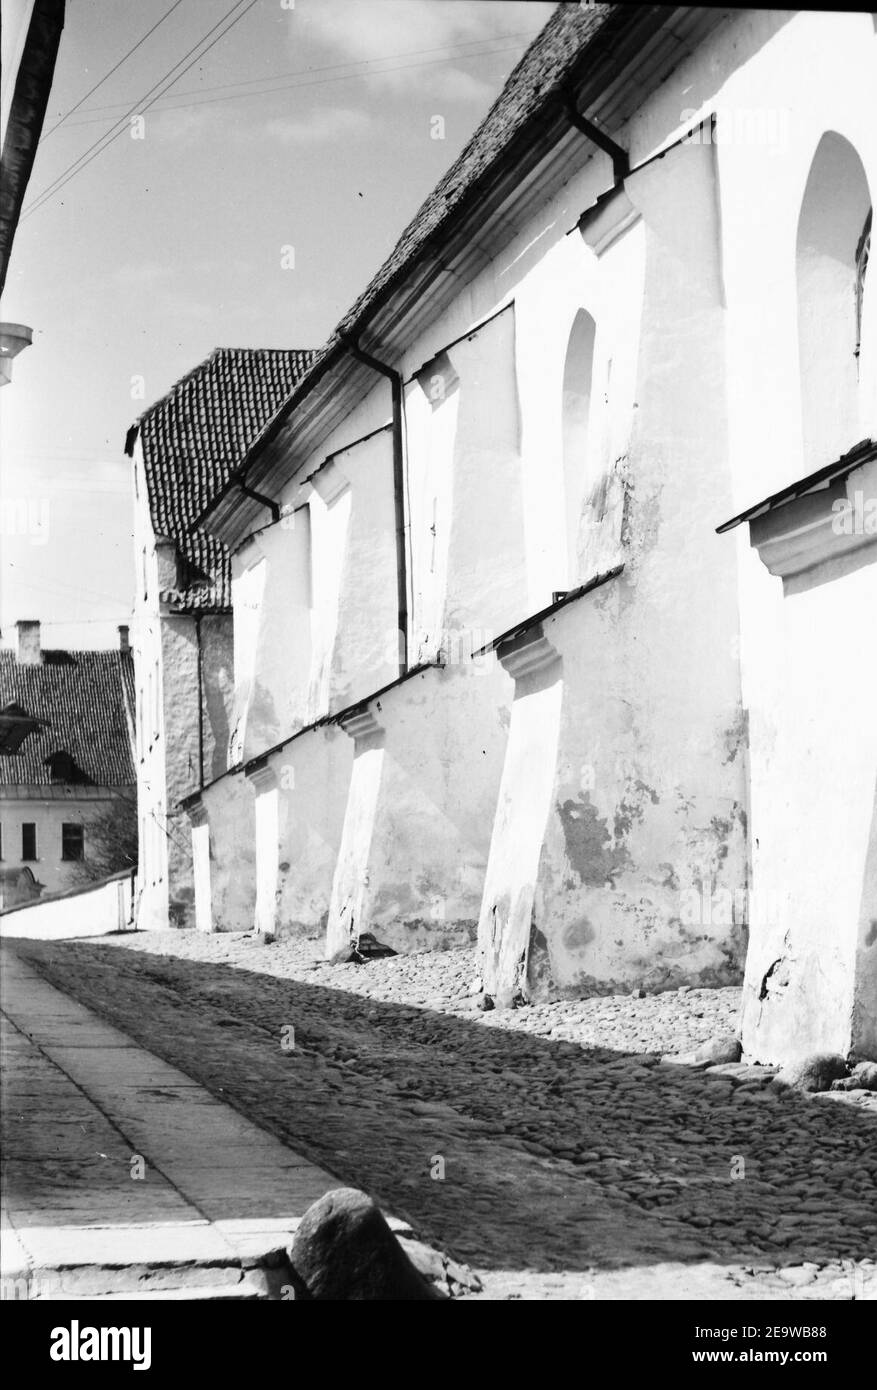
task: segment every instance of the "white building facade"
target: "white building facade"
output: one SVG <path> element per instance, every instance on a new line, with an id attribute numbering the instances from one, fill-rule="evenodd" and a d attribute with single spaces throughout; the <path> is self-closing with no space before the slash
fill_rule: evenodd
<path id="1" fill-rule="evenodd" d="M 234 674 L 229 556 L 223 545 L 191 529 L 206 500 L 223 486 L 246 449 L 297 381 L 311 358 L 306 352 L 218 349 L 145 412 L 129 432 L 125 450 L 133 459 L 135 509 L 134 544 L 136 565 L 133 642 L 136 682 L 136 756 L 139 845 L 137 920 L 142 929 L 195 926 L 192 850 L 189 822 L 178 806 L 181 799 L 227 766 Z"/>
<path id="2" fill-rule="evenodd" d="M 67 891 L 102 875 L 129 870 L 130 836 L 108 834 L 108 824 L 120 826 L 133 817 L 134 673 L 127 625 L 119 629 L 119 650 L 67 650 L 44 648 L 39 620 L 18 621 L 15 646 L 0 648 L 0 708 L 13 704 L 34 716 L 39 725 L 14 753 L 0 753 L 0 909 L 41 895 Z"/>
<path id="3" fill-rule="evenodd" d="M 485 991 L 500 1005 L 555 994 L 745 982 L 744 1044 L 770 1062 L 819 1046 L 875 1056 L 877 882 L 874 532 L 840 535 L 829 504 L 846 497 L 858 518 L 872 515 L 877 405 L 874 293 L 867 276 L 868 219 L 877 173 L 877 41 L 868 15 L 560 6 L 466 149 L 202 520 L 232 555 L 235 692 L 227 770 L 190 796 L 199 925 L 324 935 L 329 954 L 342 953 L 366 930 L 401 951 L 478 940 Z"/>

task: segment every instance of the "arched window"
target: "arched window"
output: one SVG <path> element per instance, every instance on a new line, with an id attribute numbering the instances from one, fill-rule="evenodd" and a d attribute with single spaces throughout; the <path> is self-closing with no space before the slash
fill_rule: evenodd
<path id="1" fill-rule="evenodd" d="M 797 255 L 798 328 L 805 474 L 837 459 L 859 441 L 858 353 L 861 341 L 862 311 L 868 239 L 862 228 L 869 226 L 871 199 L 863 164 L 852 145 L 835 131 L 822 136 L 814 157 L 803 198 L 798 226 Z"/>
<path id="2" fill-rule="evenodd" d="M 579 542 L 583 505 L 588 483 L 588 438 L 596 324 L 591 315 L 581 308 L 575 316 L 568 342 L 563 376 L 562 425 L 564 500 L 566 531 L 566 587 L 573 587 L 581 581 L 579 558 Z"/>
<path id="3" fill-rule="evenodd" d="M 855 352 L 858 359 L 861 351 L 865 283 L 870 253 L 872 218 L 872 210 L 869 208 L 863 231 L 856 250 L 856 345 Z"/>

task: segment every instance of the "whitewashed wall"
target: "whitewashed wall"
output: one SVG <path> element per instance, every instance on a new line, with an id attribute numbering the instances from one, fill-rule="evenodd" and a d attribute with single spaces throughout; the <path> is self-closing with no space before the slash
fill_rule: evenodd
<path id="1" fill-rule="evenodd" d="M 877 814 L 877 721 L 873 715 L 877 682 L 877 547 L 861 555 L 858 570 L 832 562 L 791 593 L 749 547 L 748 527 L 738 534 L 744 696 L 750 722 L 752 889 L 760 922 L 752 934 L 744 1001 L 744 1041 L 751 1053 L 771 1062 L 816 1049 L 877 1055 Z M 840 346 L 822 392 L 811 371 L 814 340 L 799 312 L 799 224 L 814 160 L 826 134 L 834 143 L 832 166 L 841 170 L 843 141 L 852 146 L 869 189 L 859 200 L 862 219 L 877 186 L 877 39 L 870 15 L 800 14 L 788 25 L 750 17 L 746 26 L 766 40 L 726 85 L 728 103 L 749 110 L 768 100 L 785 113 L 781 142 L 732 141 L 719 147 L 724 272 L 727 295 L 728 390 L 735 512 L 833 460 L 866 435 L 877 439 L 877 303 L 873 262 L 866 287 L 864 335 L 854 407 L 840 411 Z M 848 168 L 841 180 L 828 188 L 823 213 L 842 215 L 852 193 Z M 833 322 L 823 315 L 819 336 L 832 342 Z"/>
<path id="2" fill-rule="evenodd" d="M 404 377 L 410 526 L 413 660 L 446 659 L 450 678 L 418 674 L 378 702 L 366 698 L 381 682 L 373 663 L 394 597 L 390 436 L 353 446 L 388 421 L 388 389 L 382 381 L 306 463 L 280 500 L 301 506 L 300 480 L 341 452 L 350 494 L 326 470 L 320 504 L 308 502 L 309 593 L 243 576 L 236 596 L 250 689 L 266 683 L 276 707 L 296 689 L 284 736 L 350 698 L 368 705 L 347 722 L 355 752 L 331 790 L 333 833 L 302 856 L 298 817 L 268 816 L 261 903 L 289 903 L 289 921 L 315 923 L 327 905 L 330 941 L 370 928 L 410 945 L 443 944 L 435 898 L 444 892 L 446 920 L 468 924 L 481 874 L 480 935 L 489 985 L 501 1000 L 523 993 L 738 981 L 749 932 L 748 1045 L 774 1058 L 794 1033 L 796 1045 L 850 1045 L 853 1005 L 874 1021 L 867 992 L 874 878 L 875 727 L 864 692 L 873 689 L 873 564 L 789 596 L 748 547 L 748 536 L 716 537 L 718 523 L 805 473 L 815 450 L 875 432 L 875 309 L 870 287 L 852 438 L 838 419 L 806 426 L 796 252 L 799 215 L 815 151 L 827 130 L 853 144 L 872 189 L 877 177 L 874 28 L 870 17 L 740 11 L 734 13 L 649 96 L 620 137 L 635 167 L 663 151 L 700 117 L 716 112 L 715 135 L 678 145 L 633 174 L 599 226 L 577 220 L 610 185 L 606 157 L 582 160 L 396 364 Z M 623 562 L 622 574 L 572 603 L 480 677 L 467 652 L 551 602 L 553 595 Z M 751 1011 L 766 969 L 791 938 L 802 1000 L 774 1026 Z M 352 544 L 358 476 L 369 483 L 369 545 Z M 489 844 L 460 830 L 459 806 L 488 807 Z M 310 607 L 310 638 L 296 648 L 285 625 L 298 601 Z M 228 820 L 229 777 L 208 794 L 220 839 Z M 247 712 L 246 756 L 265 752 L 280 721 L 257 732 Z M 320 885 L 304 915 L 295 906 L 295 874 Z M 826 986 L 816 984 L 828 935 L 840 946 Z M 222 924 L 251 925 L 252 901 L 242 894 L 237 916 L 226 903 Z M 779 917 L 751 910 L 751 896 L 784 898 Z M 480 760 L 469 739 L 480 726 L 493 731 Z M 255 546 L 285 545 L 282 525 Z M 289 653 L 282 673 L 264 651 Z M 841 659 L 829 657 L 838 632 L 846 642 Z M 327 844 L 338 850 L 329 889 Z"/>
<path id="3" fill-rule="evenodd" d="M 0 914 L 0 936 L 28 939 L 66 939 L 98 935 L 134 929 L 135 882 L 132 874 L 126 873 L 111 878 L 99 884 L 63 892 L 54 897 L 6 910 Z"/>
<path id="4" fill-rule="evenodd" d="M 134 528 L 135 584 L 132 642 L 134 657 L 136 714 L 135 739 L 138 809 L 138 925 L 144 929 L 164 929 L 170 926 L 189 927 L 195 925 L 195 894 L 189 821 L 178 805 L 182 798 L 226 768 L 234 691 L 234 659 L 231 614 L 174 613 L 160 593 L 177 588 L 177 559 L 174 545 L 155 536 L 149 513 L 140 439 L 133 450 L 136 483 Z"/>

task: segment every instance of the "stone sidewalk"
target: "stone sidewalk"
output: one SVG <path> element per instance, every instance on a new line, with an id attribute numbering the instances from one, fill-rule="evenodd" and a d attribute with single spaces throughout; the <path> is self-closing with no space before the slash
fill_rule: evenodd
<path id="1" fill-rule="evenodd" d="M 2 978 L 3 1088 L 2 1126 L 3 1186 L 2 1272 L 4 1297 L 89 1297 L 126 1294 L 135 1297 L 266 1297 L 282 1277 L 284 1253 L 306 1208 L 339 1181 L 214 1097 L 184 1073 L 167 1064 L 42 979 L 12 952 L 4 949 Z"/>

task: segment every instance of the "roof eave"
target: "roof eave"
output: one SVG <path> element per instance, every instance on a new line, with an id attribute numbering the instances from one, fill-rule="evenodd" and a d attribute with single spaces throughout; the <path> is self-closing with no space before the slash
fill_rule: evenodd
<path id="1" fill-rule="evenodd" d="M 351 410 L 351 389 L 302 415 L 303 406 L 328 373 L 344 361 L 346 350 L 340 336 L 362 339 L 362 345 L 386 357 L 402 350 L 419 319 L 438 313 L 440 300 L 458 294 L 460 278 L 453 259 L 474 255 L 487 259 L 483 241 L 489 219 L 502 224 L 506 203 L 515 196 L 525 178 L 534 176 L 565 137 L 594 151 L 597 147 L 572 128 L 566 108 L 571 100 L 582 110 L 592 110 L 600 94 L 623 82 L 625 74 L 631 92 L 642 91 L 638 75 L 629 69 L 646 54 L 643 46 L 681 12 L 674 6 L 616 6 L 579 52 L 572 68 L 545 95 L 543 100 L 408 260 L 370 297 L 367 292 L 343 320 L 318 359 L 250 449 L 222 492 L 204 510 L 194 522 L 233 548 L 246 536 L 260 509 L 241 492 L 235 481 L 246 475 L 248 483 L 271 491 L 290 479 L 327 434 Z M 678 41 L 656 66 L 664 75 L 678 59 Z M 374 375 L 363 371 L 358 399 L 373 387 Z M 703 10 L 708 22 L 719 23 L 724 15 Z M 294 416 L 295 440 L 290 437 Z"/>
<path id="2" fill-rule="evenodd" d="M 841 480 L 857 469 L 877 459 L 877 442 L 868 438 L 861 441 L 840 458 L 760 501 L 729 520 L 716 527 L 716 534 L 724 534 L 744 523 L 749 522 L 771 510 Z"/>
<path id="3" fill-rule="evenodd" d="M 0 294 L 4 287 L 13 243 L 45 118 L 65 16 L 65 0 L 35 0 L 16 81 L 0 158 Z"/>

